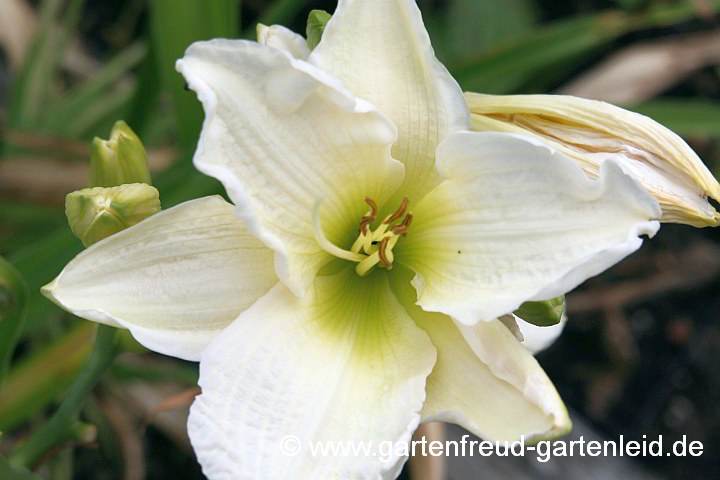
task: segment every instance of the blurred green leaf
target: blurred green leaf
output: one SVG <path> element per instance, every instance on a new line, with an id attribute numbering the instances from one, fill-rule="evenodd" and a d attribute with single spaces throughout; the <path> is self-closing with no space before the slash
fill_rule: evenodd
<path id="1" fill-rule="evenodd" d="M 594 50 L 626 32 L 630 27 L 628 17 L 620 12 L 611 12 L 602 14 L 577 17 L 553 23 L 515 38 L 466 63 L 466 66 L 453 68 L 453 72 L 464 89 L 483 93 L 502 94 L 510 93 L 517 90 L 539 70 Z"/>
<path id="2" fill-rule="evenodd" d="M 40 124 L 45 131 L 55 134 L 77 138 L 81 137 L 90 130 L 98 123 L 110 118 L 110 112 L 114 111 L 120 105 L 128 100 L 128 91 L 134 92 L 135 85 L 127 85 L 117 88 L 113 88 L 119 79 L 140 63 L 147 53 L 147 46 L 142 43 L 136 43 L 126 48 L 108 62 L 87 82 L 70 91 L 49 107 Z"/>
<path id="3" fill-rule="evenodd" d="M 637 10 L 643 7 L 647 6 L 650 0 L 613 0 L 615 4 L 624 9 L 630 11 Z"/>
<path id="4" fill-rule="evenodd" d="M 90 350 L 95 324 L 83 320 L 71 331 L 58 339 L 49 347 L 26 359 L 12 369 L 5 383 L 0 388 L 0 431 L 5 431 L 13 428 L 40 411 L 59 397 L 85 363 Z"/>
<path id="5" fill-rule="evenodd" d="M 653 100 L 643 104 L 632 107 L 630 109 L 650 117 L 682 136 L 691 137 L 709 137 L 720 138 L 720 102 L 714 100 L 693 98 L 685 99 L 665 99 Z"/>
<path id="6" fill-rule="evenodd" d="M 175 62 L 184 55 L 186 49 L 192 42 L 220 37 L 229 38 L 237 37 L 239 25 L 239 0 L 151 0 L 151 35 L 158 70 L 166 91 L 170 92 L 177 122 L 180 142 L 185 152 L 192 152 L 196 145 L 203 119 L 202 107 L 192 92 L 185 90 L 185 81 L 175 70 Z"/>
<path id="7" fill-rule="evenodd" d="M 39 22 L 32 45 L 20 73 L 14 81 L 10 93 L 10 104 L 7 123 L 12 128 L 27 128 L 32 126 L 43 113 L 51 94 L 52 85 L 58 66 L 64 55 L 64 50 L 79 20 L 85 0 L 44 0 L 40 6 Z M 61 22 L 57 20 L 61 10 L 64 14 Z"/>
<path id="8" fill-rule="evenodd" d="M 692 1 L 687 0 L 668 5 L 661 5 L 635 14 L 631 14 L 618 10 L 590 14 L 557 21 L 508 40 L 486 52 L 476 53 L 474 57 L 459 63 L 448 63 L 449 68 L 464 89 L 483 93 L 504 94 L 515 92 L 542 73 L 576 64 L 578 59 L 594 52 L 599 52 L 612 41 L 630 32 L 643 29 L 670 25 L 700 16 Z M 707 0 L 707 6 L 714 12 L 720 11 L 720 0 Z"/>
<path id="9" fill-rule="evenodd" d="M 5 255 L 34 241 L 60 226 L 66 225 L 62 207 L 47 207 L 29 203 L 23 203 L 0 199 L 0 254 Z"/>
<path id="10" fill-rule="evenodd" d="M 0 258 L 0 385 L 2 385 L 8 370 L 18 338 L 23 327 L 23 322 L 26 316 L 28 292 L 26 283 L 17 270 L 1 256 Z"/>
<path id="11" fill-rule="evenodd" d="M 275 0 L 267 7 L 259 17 L 256 23 L 261 23 L 267 25 L 279 24 L 284 25 L 288 25 L 304 10 L 315 0 Z M 247 27 L 243 34 L 245 38 L 255 39 L 255 24 Z"/>
<path id="12" fill-rule="evenodd" d="M 464 58 L 469 50 L 474 52 L 483 51 L 509 38 L 520 34 L 532 29 L 536 23 L 537 15 L 536 3 L 531 0 L 452 0 L 447 13 L 446 38 L 451 53 L 458 58 Z"/>
<path id="13" fill-rule="evenodd" d="M 40 294 L 40 287 L 50 282 L 75 255 L 81 251 L 83 245 L 73 235 L 68 226 L 64 225 L 56 230 L 19 249 L 8 256 L 10 260 L 26 280 L 30 294 L 28 301 L 28 320 L 25 324 L 29 327 L 35 323 L 45 319 L 48 312 L 58 309 Z"/>
<path id="14" fill-rule="evenodd" d="M 4 480 L 42 480 L 42 478 L 35 475 L 25 469 L 10 464 L 4 456 L 0 455 L 0 477 Z"/>

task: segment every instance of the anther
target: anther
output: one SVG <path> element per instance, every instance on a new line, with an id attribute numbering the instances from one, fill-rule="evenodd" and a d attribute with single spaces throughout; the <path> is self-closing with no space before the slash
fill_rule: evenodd
<path id="1" fill-rule="evenodd" d="M 412 222 L 412 217 L 413 219 L 412 213 L 408 213 L 404 218 L 402 223 L 394 226 L 390 230 L 391 232 L 397 235 L 405 236 L 407 233 Z"/>
<path id="2" fill-rule="evenodd" d="M 409 203 L 409 199 L 405 196 L 399 208 L 392 215 L 385 219 L 383 223 L 390 224 L 395 221 L 399 219 L 404 215 L 407 210 Z"/>
<path id="3" fill-rule="evenodd" d="M 387 257 L 387 253 L 386 251 L 388 243 L 390 239 L 389 237 L 386 237 L 379 243 L 378 254 L 380 262 L 385 268 L 390 269 L 392 268 L 392 263 Z"/>
<path id="4" fill-rule="evenodd" d="M 370 207 L 370 212 L 361 219 L 360 224 L 360 229 L 363 234 L 367 234 L 369 225 L 375 221 L 377 213 L 377 206 L 375 202 L 369 197 L 365 197 L 365 201 Z"/>

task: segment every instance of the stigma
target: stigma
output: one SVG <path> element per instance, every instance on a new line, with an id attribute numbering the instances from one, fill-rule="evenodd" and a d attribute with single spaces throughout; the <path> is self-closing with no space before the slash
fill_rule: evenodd
<path id="1" fill-rule="evenodd" d="M 412 223 L 413 215 L 408 211 L 409 201 L 406 196 L 396 211 L 383 219 L 381 223 L 374 228 L 372 227 L 377 219 L 378 208 L 376 202 L 367 196 L 365 200 L 369 207 L 369 211 L 360 219 L 358 236 L 349 251 L 340 248 L 329 241 L 325 236 L 319 221 L 319 216 L 316 211 L 314 217 L 315 237 L 321 247 L 329 253 L 337 257 L 358 263 L 355 268 L 357 275 L 364 276 L 370 273 L 376 267 L 391 270 L 394 259 L 393 249 L 401 237 L 406 236 Z M 320 207 L 318 203 L 316 210 Z"/>

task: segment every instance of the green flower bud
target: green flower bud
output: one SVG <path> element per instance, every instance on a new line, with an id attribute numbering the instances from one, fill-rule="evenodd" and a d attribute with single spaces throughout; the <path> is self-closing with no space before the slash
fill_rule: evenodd
<path id="1" fill-rule="evenodd" d="M 322 10 L 312 10 L 308 17 L 306 32 L 308 47 L 312 50 L 319 44 L 323 34 L 326 25 L 332 16 L 327 12 Z"/>
<path id="2" fill-rule="evenodd" d="M 560 322 L 565 309 L 565 297 L 561 296 L 549 300 L 536 302 L 524 302 L 517 310 L 513 312 L 516 316 L 527 322 L 537 326 L 550 326 L 558 324 Z"/>
<path id="3" fill-rule="evenodd" d="M 82 242 L 85 248 L 98 241 L 131 226 L 160 211 L 159 193 L 155 188 L 143 183 L 135 183 L 111 187 L 94 187 L 73 192 L 67 195 L 65 209 L 69 224 L 72 231 Z"/>
<path id="4" fill-rule="evenodd" d="M 90 181 L 90 187 L 110 187 L 124 184 L 141 183 L 151 184 L 151 178 L 149 168 L 147 151 L 140 140 L 124 121 L 117 121 L 111 131 L 110 140 L 103 140 L 97 137 L 93 140 L 91 148 Z"/>

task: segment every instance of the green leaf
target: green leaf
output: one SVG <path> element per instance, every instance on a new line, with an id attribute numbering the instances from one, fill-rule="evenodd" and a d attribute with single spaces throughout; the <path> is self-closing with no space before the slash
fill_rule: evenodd
<path id="1" fill-rule="evenodd" d="M 472 51 L 482 51 L 507 39 L 532 29 L 536 23 L 538 14 L 535 2 L 528 0 L 453 0 L 450 4 L 447 15 L 446 30 L 452 34 L 446 36 L 452 54 L 459 58 L 465 56 L 469 50 L 469 45 Z"/>
<path id="2" fill-rule="evenodd" d="M 25 358 L 11 370 L 6 382 L 0 388 L 0 431 L 10 430 L 45 408 L 65 391 L 85 362 L 88 356 L 95 325 L 87 321 L 81 321 L 70 331 L 45 348 L 29 357 Z"/>
<path id="3" fill-rule="evenodd" d="M 192 92 L 186 91 L 184 79 L 175 70 L 175 62 L 184 55 L 186 49 L 192 42 L 220 37 L 229 38 L 237 38 L 239 18 L 239 0 L 150 0 L 151 23 L 151 36 L 158 69 L 166 91 L 170 91 L 180 137 L 180 142 L 185 151 L 189 153 L 195 149 L 203 119 L 203 113 L 200 103 Z"/>
<path id="4" fill-rule="evenodd" d="M 9 368 L 10 362 L 26 316 L 26 306 L 28 295 L 27 285 L 18 271 L 4 259 L 0 256 L 0 385 L 2 384 Z"/>
<path id="5" fill-rule="evenodd" d="M 136 43 L 126 48 L 108 62 L 86 82 L 71 90 L 59 100 L 50 106 L 40 123 L 44 131 L 54 134 L 77 138 L 99 123 L 117 118 L 109 118 L 109 113 L 113 111 L 118 103 L 122 103 L 128 100 L 127 90 L 134 91 L 135 86 L 116 87 L 117 82 L 144 59 L 147 53 L 147 46 L 143 43 Z"/>
<path id="6" fill-rule="evenodd" d="M 0 455 L 0 477 L 4 480 L 42 480 L 42 478 L 35 475 L 29 471 L 23 468 L 11 465 L 4 456 Z"/>
<path id="7" fill-rule="evenodd" d="M 669 98 L 650 101 L 636 106 L 628 107 L 632 110 L 650 117 L 682 136 L 691 137 L 711 137 L 716 138 L 720 137 L 720 102 L 714 100 L 693 98 L 689 99 L 679 98 Z"/>
<path id="8" fill-rule="evenodd" d="M 560 20 L 509 39 L 486 52 L 477 50 L 461 63 L 449 63 L 448 67 L 464 89 L 488 94 L 508 94 L 516 91 L 543 73 L 565 67 L 570 63 L 577 65 L 577 61 L 587 55 L 600 51 L 612 41 L 630 32 L 648 28 L 669 26 L 696 17 L 700 15 L 691 0 L 686 0 L 669 5 L 662 5 L 638 13 L 632 14 L 617 10 L 612 10 Z M 708 9 L 714 12 L 720 11 L 720 0 L 707 0 Z M 473 46 L 468 44 L 467 49 L 473 51 Z"/>
<path id="9" fill-rule="evenodd" d="M 628 18 L 623 14 L 603 14 L 582 16 L 556 22 L 514 38 L 467 62 L 465 66 L 457 66 L 451 69 L 464 89 L 483 93 L 502 94 L 510 93 L 517 90 L 540 70 L 583 54 L 593 51 L 628 31 L 630 26 Z"/>
<path id="10" fill-rule="evenodd" d="M 523 303 L 517 310 L 512 313 L 527 322 L 537 326 L 551 326 L 560 323 L 565 307 L 565 297 L 561 296 L 546 301 L 528 302 Z"/>
<path id="11" fill-rule="evenodd" d="M 38 27 L 32 45 L 22 68 L 11 89 L 8 116 L 8 125 L 12 128 L 31 128 L 43 114 L 48 101 L 51 97 L 51 91 L 58 67 L 70 37 L 79 20 L 84 0 L 46 0 L 41 3 Z M 58 22 L 57 17 L 62 10 L 64 14 L 62 22 Z"/>

